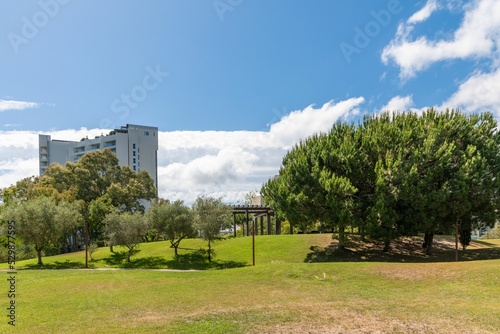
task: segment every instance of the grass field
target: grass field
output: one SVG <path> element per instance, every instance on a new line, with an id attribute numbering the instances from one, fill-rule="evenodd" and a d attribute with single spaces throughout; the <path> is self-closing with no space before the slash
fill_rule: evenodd
<path id="1" fill-rule="evenodd" d="M 256 240 L 256 267 L 251 266 L 251 238 L 230 239 L 215 244 L 217 265 L 195 264 L 187 260 L 199 260 L 192 254 L 205 244 L 198 240 L 190 240 L 181 246 L 182 263 L 174 266 L 173 251 L 163 242 L 141 245 L 141 251 L 132 257 L 130 266 L 116 258 L 110 262 L 111 254 L 104 248 L 95 253 L 96 261 L 91 262 L 97 269 L 38 270 L 24 269 L 16 273 L 16 314 L 17 318 L 16 333 L 454 333 L 497 333 L 500 326 L 500 259 L 456 262 L 436 262 L 432 256 L 427 263 L 422 259 L 411 263 L 395 249 L 392 262 L 379 262 L 368 252 L 362 252 L 347 262 L 313 262 L 326 259 L 319 257 L 332 241 L 330 235 L 295 235 L 291 236 L 259 236 Z M 47 268 L 77 267 L 82 263 L 83 253 L 44 258 Z M 159 268 L 210 269 L 233 268 L 223 270 L 175 271 L 115 268 L 128 266 L 139 268 L 148 263 Z M 484 249 L 497 249 L 498 241 L 471 248 L 470 253 Z M 438 249 L 436 257 L 452 258 L 452 249 Z M 4 315 L 0 333 L 8 333 L 11 329 Z M 27 260 L 16 264 L 18 268 L 29 268 L 36 261 Z M 8 300 L 3 292 L 1 307 L 7 315 Z M 8 292 L 8 274 L 4 270 L 3 289 Z"/>

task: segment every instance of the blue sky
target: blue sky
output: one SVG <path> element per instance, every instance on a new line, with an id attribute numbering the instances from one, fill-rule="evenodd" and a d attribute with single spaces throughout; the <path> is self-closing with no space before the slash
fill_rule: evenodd
<path id="1" fill-rule="evenodd" d="M 57 139 L 73 139 L 85 133 L 97 133 L 129 123 L 157 126 L 163 134 L 160 138 L 160 196 L 189 200 L 199 193 L 222 195 L 229 201 L 237 201 L 246 192 L 260 188 L 261 183 L 277 172 L 283 154 L 296 141 L 315 132 L 326 131 L 337 120 L 356 121 L 361 115 L 390 110 L 421 110 L 427 107 L 460 108 L 466 112 L 491 111 L 498 117 L 500 102 L 499 42 L 500 38 L 500 6 L 496 0 L 409 1 L 387 0 L 312 1 L 298 0 L 193 0 L 121 1 L 38 0 L 40 1 L 0 1 L 0 188 L 37 172 L 36 133 L 50 133 Z"/>

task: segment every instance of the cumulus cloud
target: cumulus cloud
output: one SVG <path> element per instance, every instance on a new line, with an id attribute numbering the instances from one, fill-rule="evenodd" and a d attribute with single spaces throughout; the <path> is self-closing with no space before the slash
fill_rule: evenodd
<path id="1" fill-rule="evenodd" d="M 290 147 L 301 139 L 320 132 L 327 132 L 337 120 L 359 113 L 359 106 L 365 101 L 362 97 L 350 99 L 336 103 L 331 101 L 318 108 L 309 106 L 302 110 L 293 111 L 271 126 L 269 131 L 183 131 L 159 132 L 158 137 L 159 141 L 158 162 L 159 196 L 170 199 L 180 199 L 190 204 L 200 194 L 222 197 L 227 203 L 234 203 L 242 200 L 249 191 L 259 190 L 265 181 L 278 173 L 283 156 Z M 38 132 L 26 131 L 0 131 L 0 188 L 6 187 L 25 177 L 38 174 Z M 63 130 L 46 132 L 54 139 L 77 141 L 86 136 L 90 138 L 110 131 L 106 129 L 83 129 L 77 130 Z"/>
<path id="2" fill-rule="evenodd" d="M 429 40 L 425 35 L 413 38 L 412 33 L 414 25 L 428 18 L 437 8 L 437 3 L 433 1 L 428 1 L 424 8 L 412 16 L 405 22 L 401 23 L 394 39 L 382 51 L 382 61 L 386 64 L 392 61 L 400 68 L 400 77 L 404 80 L 412 78 L 419 72 L 426 69 L 435 62 L 458 59 L 493 58 L 498 60 L 498 49 L 500 37 L 500 2 L 496 0 L 475 0 L 463 7 L 464 17 L 459 27 L 452 35 L 450 39 Z"/>
<path id="3" fill-rule="evenodd" d="M 474 73 L 462 83 L 460 85 L 458 89 L 441 107 L 442 109 L 449 108 L 458 108 L 470 112 L 479 112 L 490 111 L 494 113 L 497 118 L 500 118 L 500 69 L 498 68 L 493 72 L 489 73 L 477 72 Z"/>
<path id="4" fill-rule="evenodd" d="M 407 95 L 409 96 L 396 96 L 391 99 L 387 104 L 380 109 L 380 112 L 389 111 L 389 112 L 400 111 L 409 111 L 413 104 L 412 95 Z"/>
<path id="5" fill-rule="evenodd" d="M 22 101 L 8 100 L 0 100 L 0 112 L 2 112 L 10 110 L 21 110 L 34 108 L 38 108 L 40 105 L 39 103 Z"/>
<path id="6" fill-rule="evenodd" d="M 294 111 L 284 117 L 278 122 L 271 126 L 269 134 L 271 141 L 284 147 L 289 147 L 295 143 L 301 138 L 305 138 L 319 132 L 327 132 L 335 122 L 344 116 L 349 113 L 359 113 L 358 106 L 364 102 L 363 96 L 342 101 L 336 104 L 332 101 L 325 104 L 320 108 L 316 108 L 309 106 L 303 110 L 299 111 Z"/>

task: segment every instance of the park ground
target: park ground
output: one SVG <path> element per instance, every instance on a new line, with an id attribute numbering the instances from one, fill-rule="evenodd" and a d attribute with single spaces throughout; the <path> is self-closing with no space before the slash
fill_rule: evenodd
<path id="1" fill-rule="evenodd" d="M 84 254 L 76 253 L 44 258 L 45 265 L 41 269 L 36 266 L 36 259 L 16 262 L 16 327 L 8 326 L 6 315 L 0 326 L 0 332 L 33 333 L 355 333 L 497 333 L 500 326 L 500 240 L 474 241 L 466 251 L 460 251 L 460 262 L 454 262 L 454 240 L 450 237 L 437 237 L 434 256 L 424 255 L 419 246 L 421 239 L 409 238 L 393 242 L 391 252 L 383 253 L 377 242 L 365 244 L 353 236 L 347 250 L 341 253 L 335 250 L 335 240 L 328 234 L 256 236 L 256 266 L 252 266 L 251 237 L 231 238 L 214 244 L 216 255 L 213 263 L 204 260 L 203 242 L 195 238 L 181 242 L 180 255 L 176 260 L 166 241 L 142 244 L 139 252 L 133 255 L 131 264 L 126 262 L 119 247 L 114 255 L 107 248 L 97 249 L 88 265 L 93 269 L 84 269 Z M 8 291 L 6 265 L 2 264 L 4 278 L 3 290 Z M 5 292 L 0 300 L 5 314 L 8 301 Z"/>

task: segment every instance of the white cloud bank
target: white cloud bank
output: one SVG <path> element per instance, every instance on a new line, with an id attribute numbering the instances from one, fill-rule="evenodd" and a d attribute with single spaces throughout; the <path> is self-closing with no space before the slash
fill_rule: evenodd
<path id="1" fill-rule="evenodd" d="M 304 109 L 292 112 L 270 127 L 269 131 L 176 131 L 159 133 L 158 169 L 159 185 L 159 195 L 164 198 L 173 199 L 181 199 L 189 203 L 201 194 L 223 197 L 225 201 L 234 203 L 243 199 L 245 194 L 253 190 L 258 190 L 267 179 L 277 174 L 283 157 L 287 150 L 300 140 L 316 133 L 328 131 L 336 121 L 359 113 L 359 107 L 365 100 L 360 97 L 335 103 L 331 101 L 318 108 L 310 106 Z M 38 132 L 28 131 L 0 131 L 0 188 L 6 187 L 25 177 L 38 174 Z M 78 140 L 87 135 L 91 137 L 109 131 L 101 129 L 88 130 L 84 128 L 79 130 L 52 131 L 44 134 L 50 134 L 53 139 L 70 140 Z"/>

